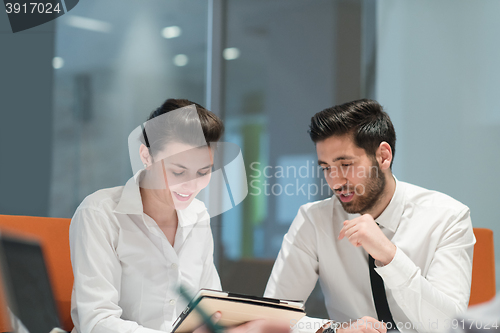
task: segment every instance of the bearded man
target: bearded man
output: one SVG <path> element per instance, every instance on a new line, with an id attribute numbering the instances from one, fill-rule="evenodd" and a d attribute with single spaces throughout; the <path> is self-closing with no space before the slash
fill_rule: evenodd
<path id="1" fill-rule="evenodd" d="M 302 205 L 284 240 L 266 289 L 265 296 L 284 299 L 307 299 L 319 278 L 329 316 L 333 320 L 317 332 L 385 332 L 387 328 L 404 332 L 426 332 L 441 331 L 450 326 L 451 321 L 467 308 L 471 284 L 473 247 L 475 242 L 468 207 L 446 195 L 397 180 L 392 173 L 396 136 L 392 121 L 376 101 L 363 99 L 325 109 L 312 117 L 309 134 L 316 147 L 319 165 L 323 168 L 325 178 L 334 194 L 331 198 Z"/>

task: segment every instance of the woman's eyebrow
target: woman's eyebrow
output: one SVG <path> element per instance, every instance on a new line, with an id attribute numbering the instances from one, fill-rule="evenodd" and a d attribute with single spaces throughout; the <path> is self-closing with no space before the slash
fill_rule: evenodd
<path id="1" fill-rule="evenodd" d="M 208 165 L 200 169 L 205 169 L 213 167 L 213 164 L 209 164 L 211 165 Z"/>
<path id="2" fill-rule="evenodd" d="M 185 169 L 186 169 L 188 168 L 180 164 L 175 163 L 171 163 L 171 164 L 179 167 Z"/>
<path id="3" fill-rule="evenodd" d="M 171 164 L 181 168 L 184 169 L 188 169 L 188 168 L 180 164 L 175 163 L 171 163 Z M 211 165 L 208 165 L 204 167 L 200 168 L 201 169 L 205 169 L 213 167 L 213 164 L 209 164 Z"/>

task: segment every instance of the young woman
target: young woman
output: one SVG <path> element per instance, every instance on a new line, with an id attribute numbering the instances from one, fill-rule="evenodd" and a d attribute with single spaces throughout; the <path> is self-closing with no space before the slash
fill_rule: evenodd
<path id="1" fill-rule="evenodd" d="M 219 140 L 223 131 L 222 120 L 201 106 L 186 100 L 169 99 L 159 108 L 151 114 L 140 135 L 141 144 L 138 152 L 144 168 L 123 186 L 98 191 L 88 196 L 77 209 L 71 223 L 70 232 L 71 257 L 75 279 L 72 298 L 72 317 L 75 327 L 73 332 L 91 333 L 151 333 L 170 332 L 174 321 L 187 304 L 179 297 L 178 288 L 180 284 L 193 292 L 201 288 L 221 289 L 220 281 L 213 262 L 213 241 L 208 213 L 203 203 L 194 197 L 209 184 L 213 162 L 213 143 Z M 230 330 L 230 332 L 289 332 L 288 326 L 261 321 L 255 321 Z M 199 328 L 196 333 L 203 332 L 206 328 Z"/>

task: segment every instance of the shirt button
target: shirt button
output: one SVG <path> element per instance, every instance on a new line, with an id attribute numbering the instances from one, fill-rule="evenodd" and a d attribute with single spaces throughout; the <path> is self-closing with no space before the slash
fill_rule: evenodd
<path id="1" fill-rule="evenodd" d="M 175 305 L 176 301 L 175 299 L 171 299 L 170 302 L 171 305 Z"/>
<path id="2" fill-rule="evenodd" d="M 173 269 L 177 269 L 178 267 L 178 265 L 174 263 L 171 265 L 172 270 Z"/>

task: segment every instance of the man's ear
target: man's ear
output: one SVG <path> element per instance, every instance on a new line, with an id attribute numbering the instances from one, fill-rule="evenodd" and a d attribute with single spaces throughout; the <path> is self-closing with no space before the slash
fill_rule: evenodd
<path id="1" fill-rule="evenodd" d="M 149 152 L 149 149 L 143 144 L 141 144 L 139 151 L 140 157 L 142 162 L 146 167 L 150 166 L 153 162 L 153 160 Z"/>
<path id="2" fill-rule="evenodd" d="M 383 170 L 390 169 L 391 164 L 393 155 L 392 156 L 392 151 L 391 147 L 387 142 L 383 141 L 384 142 L 381 142 L 376 152 L 376 157 L 380 167 Z"/>

